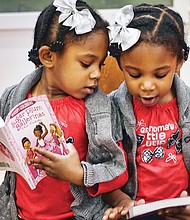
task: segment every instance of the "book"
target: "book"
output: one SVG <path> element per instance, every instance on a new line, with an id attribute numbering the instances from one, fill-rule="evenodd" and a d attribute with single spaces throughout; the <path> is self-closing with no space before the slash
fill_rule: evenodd
<path id="1" fill-rule="evenodd" d="M 42 180 L 46 175 L 45 171 L 35 169 L 33 164 L 28 163 L 29 159 L 37 157 L 43 157 L 35 151 L 35 147 L 40 147 L 55 153 L 64 155 L 68 153 L 66 146 L 66 142 L 64 138 L 64 134 L 60 127 L 53 110 L 46 95 L 42 95 L 29 98 L 23 101 L 14 107 L 8 114 L 5 121 L 0 117 L 0 170 L 11 171 L 15 172 L 21 175 L 29 185 L 31 189 L 35 189 L 40 180 Z"/>
<path id="2" fill-rule="evenodd" d="M 133 206 L 129 211 L 126 217 L 126 219 L 130 219 L 132 218 L 141 216 L 150 214 L 161 209 L 169 208 L 173 207 L 182 206 L 190 205 L 190 196 L 185 197 L 173 198 L 161 200 L 149 203 L 136 206 Z"/>

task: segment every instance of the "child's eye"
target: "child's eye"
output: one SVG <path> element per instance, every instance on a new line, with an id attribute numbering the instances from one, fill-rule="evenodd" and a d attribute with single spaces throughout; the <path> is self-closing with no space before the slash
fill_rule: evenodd
<path id="1" fill-rule="evenodd" d="M 81 66 L 84 68 L 88 68 L 90 65 L 91 64 L 87 63 L 81 62 Z"/>
<path id="2" fill-rule="evenodd" d="M 167 74 L 167 73 L 163 74 L 156 74 L 156 76 L 155 74 L 156 78 L 160 79 L 165 77 Z"/>
<path id="3" fill-rule="evenodd" d="M 129 72 L 129 76 L 133 78 L 138 78 L 142 75 L 138 74 L 130 74 Z"/>

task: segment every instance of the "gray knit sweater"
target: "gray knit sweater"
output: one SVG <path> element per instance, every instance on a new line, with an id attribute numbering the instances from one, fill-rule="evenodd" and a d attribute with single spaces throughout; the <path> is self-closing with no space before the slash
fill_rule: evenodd
<path id="1" fill-rule="evenodd" d="M 121 125 L 115 121 L 118 120 L 118 115 L 109 98 L 98 89 L 94 93 L 86 98 L 85 102 L 86 108 L 86 129 L 89 141 L 87 160 L 86 162 L 81 162 L 84 169 L 84 182 L 87 187 L 92 186 L 97 183 L 108 181 L 113 179 L 125 171 L 126 167 L 123 153 L 116 143 L 117 141 L 122 139 Z M 25 77 L 20 83 L 6 89 L 3 94 L 0 100 L 0 115 L 4 120 L 8 113 L 13 107 L 26 98 L 28 93 L 31 89 L 40 79 L 43 71 L 43 67 L 41 67 Z M 72 185 L 71 188 L 76 200 L 72 204 L 73 209 L 77 214 L 79 219 L 95 219 L 97 220 L 102 218 L 102 214 L 107 206 L 103 202 L 100 195 L 94 199 L 93 199 L 86 194 L 85 188 Z M 15 202 L 15 197 L 14 193 L 15 189 L 15 173 L 11 172 L 6 172 L 5 178 L 0 187 L 0 220 L 13 220 L 17 219 L 17 210 Z"/>

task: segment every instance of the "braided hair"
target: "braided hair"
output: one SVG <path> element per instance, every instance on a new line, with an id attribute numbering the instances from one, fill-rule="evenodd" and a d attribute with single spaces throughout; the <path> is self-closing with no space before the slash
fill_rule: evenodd
<path id="1" fill-rule="evenodd" d="M 63 52 L 64 48 L 68 43 L 72 43 L 72 42 L 76 43 L 81 41 L 85 39 L 89 34 L 89 33 L 81 34 L 83 35 L 78 35 L 76 34 L 74 29 L 70 30 L 70 27 L 61 25 L 63 22 L 59 24 L 59 16 L 61 12 L 55 10 L 57 9 L 52 3 L 43 10 L 40 14 L 37 20 L 34 31 L 34 41 L 32 49 L 28 52 L 28 60 L 33 62 L 37 67 L 41 65 L 42 65 L 40 60 L 39 58 L 39 54 L 38 52 L 41 46 L 45 45 L 49 46 L 51 51 L 56 52 L 61 54 Z M 76 5 L 76 9 L 80 11 L 84 9 L 89 9 L 96 22 L 96 23 L 93 29 L 90 33 L 95 32 L 99 30 L 100 30 L 104 31 L 107 35 L 108 29 L 107 31 L 108 22 L 104 20 L 103 19 L 99 14 L 88 5 L 84 2 L 80 0 L 77 0 Z"/>
<path id="2" fill-rule="evenodd" d="M 165 47 L 169 52 L 170 50 L 173 54 L 177 54 L 178 60 L 182 60 L 184 58 L 185 62 L 188 59 L 189 48 L 186 43 L 184 37 L 184 26 L 182 18 L 178 13 L 161 4 L 153 5 L 143 3 L 134 7 L 134 18 L 128 26 L 130 28 L 138 28 L 141 32 L 140 38 L 137 43 L 138 45 L 142 42 L 148 43 L 156 45 Z M 116 57 L 119 62 L 121 52 L 121 48 L 117 44 L 113 43 L 110 47 L 110 52 L 112 56 Z"/>

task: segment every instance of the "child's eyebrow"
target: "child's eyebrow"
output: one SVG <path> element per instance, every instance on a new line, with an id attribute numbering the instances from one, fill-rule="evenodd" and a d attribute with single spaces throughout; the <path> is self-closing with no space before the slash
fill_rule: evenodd
<path id="1" fill-rule="evenodd" d="M 85 57 L 89 57 L 96 58 L 97 56 L 93 54 L 82 54 L 81 56 Z"/>
<path id="2" fill-rule="evenodd" d="M 123 67 L 126 67 L 124 68 L 130 69 L 139 70 L 139 68 L 132 66 L 127 65 Z"/>
<path id="3" fill-rule="evenodd" d="M 165 65 L 163 66 L 162 66 L 158 68 L 155 69 L 155 71 L 159 71 L 159 70 L 171 68 L 169 67 L 171 66 Z M 124 68 L 136 70 L 141 70 L 139 68 L 132 66 L 127 65 L 125 66 L 124 67 Z"/>
<path id="4" fill-rule="evenodd" d="M 155 69 L 155 70 L 159 71 L 160 70 L 170 68 L 170 66 L 166 65 L 163 66 Z"/>
<path id="5" fill-rule="evenodd" d="M 81 57 L 95 59 L 99 59 L 99 56 L 98 56 L 94 54 L 81 54 Z M 107 54 L 100 60 L 104 61 L 106 59 L 107 55 Z"/>

